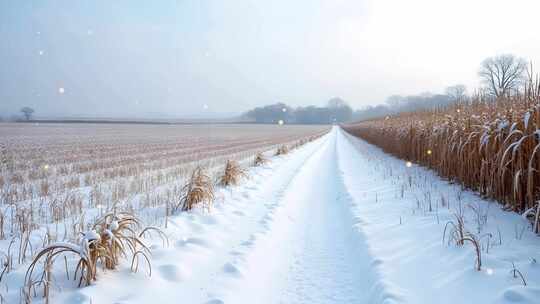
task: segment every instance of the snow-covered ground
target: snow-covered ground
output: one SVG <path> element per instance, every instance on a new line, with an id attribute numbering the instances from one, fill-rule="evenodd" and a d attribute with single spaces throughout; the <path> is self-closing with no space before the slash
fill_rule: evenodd
<path id="1" fill-rule="evenodd" d="M 210 213 L 199 210 L 171 217 L 166 232 L 170 240 L 169 247 L 156 240 L 152 247 L 152 276 L 148 277 L 145 272 L 131 273 L 127 264 L 116 271 L 101 272 L 95 285 L 79 288 L 56 286 L 52 303 L 377 303 L 540 303 L 540 238 L 533 234 L 527 221 L 515 214 L 502 211 L 498 204 L 483 200 L 475 194 L 440 179 L 433 172 L 416 166 L 408 167 L 404 161 L 396 159 L 334 127 L 329 134 L 283 157 L 275 157 L 266 167 L 249 169 L 249 177 L 241 186 L 218 190 L 218 200 Z M 446 225 L 460 209 L 465 219 L 465 228 L 480 238 L 482 254 L 481 272 L 475 269 L 475 250 L 468 242 L 460 248 L 442 237 Z M 25 271 L 22 267 L 7 277 L 10 286 L 23 279 Z M 527 285 L 511 271 L 514 265 L 521 272 Z M 16 300 L 18 291 L 9 291 L 7 301 Z"/>

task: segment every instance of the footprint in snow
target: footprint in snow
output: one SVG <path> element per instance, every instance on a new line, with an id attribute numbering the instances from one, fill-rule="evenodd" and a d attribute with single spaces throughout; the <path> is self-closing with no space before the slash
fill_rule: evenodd
<path id="1" fill-rule="evenodd" d="M 371 263 L 371 265 L 375 267 L 383 264 L 383 261 L 380 259 L 374 259 Z"/>
<path id="2" fill-rule="evenodd" d="M 257 238 L 258 237 L 254 234 L 250 235 L 250 236 L 248 240 L 241 243 L 242 246 L 248 246 L 246 247 L 252 246 Z"/>
<path id="3" fill-rule="evenodd" d="M 241 272 L 238 267 L 229 262 L 223 266 L 223 271 L 226 273 L 231 275 L 240 277 L 241 276 Z"/>
<path id="4" fill-rule="evenodd" d="M 238 251 L 234 250 L 233 250 L 228 253 L 233 256 L 238 256 L 242 255 L 242 253 Z"/>
<path id="5" fill-rule="evenodd" d="M 194 245 L 205 248 L 209 248 L 210 246 L 208 242 L 204 239 L 200 238 L 184 238 L 184 239 L 177 241 L 175 245 L 178 248 L 183 248 L 189 245 Z"/>
<path id="6" fill-rule="evenodd" d="M 243 216 L 246 214 L 244 212 L 237 210 L 232 213 L 238 216 Z"/>
<path id="7" fill-rule="evenodd" d="M 241 243 L 242 246 L 249 247 L 253 245 L 253 241 L 247 240 L 249 241 L 245 241 Z"/>
<path id="8" fill-rule="evenodd" d="M 251 196 L 249 192 L 244 192 L 243 191 L 242 196 L 244 199 L 249 199 Z"/>
<path id="9" fill-rule="evenodd" d="M 535 303 L 540 296 L 540 288 L 529 286 L 526 287 L 519 285 L 513 286 L 506 289 L 503 293 L 503 298 L 505 300 L 500 302 L 507 303 Z"/>
<path id="10" fill-rule="evenodd" d="M 171 282 L 177 282 L 184 281 L 188 276 L 188 275 L 187 271 L 180 266 L 171 264 L 164 264 L 166 265 L 161 265 L 158 267 L 158 271 L 160 275 L 163 279 L 168 281 Z"/>

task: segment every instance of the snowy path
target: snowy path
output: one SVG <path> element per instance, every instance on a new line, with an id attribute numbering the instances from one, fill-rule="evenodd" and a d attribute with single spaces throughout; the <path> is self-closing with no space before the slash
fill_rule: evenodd
<path id="1" fill-rule="evenodd" d="M 142 273 L 132 274 L 127 267 L 102 275 L 95 285 L 81 289 L 70 288 L 55 294 L 54 303 L 193 303 L 197 304 L 264 303 L 430 303 L 540 303 L 540 239 L 526 229 L 529 224 L 518 215 L 502 211 L 498 204 L 483 200 L 476 195 L 440 179 L 431 171 L 418 167 L 406 168 L 403 161 L 384 154 L 378 149 L 346 134 L 336 127 L 327 135 L 283 157 L 274 158 L 267 167 L 250 169 L 250 178 L 236 188 L 218 190 L 219 201 L 210 213 L 196 211 L 172 217 L 167 231 L 172 245 L 164 248 L 157 240 L 153 245 L 153 274 L 150 279 Z M 483 243 L 483 267 L 481 272 L 474 270 L 474 252 L 473 248 L 443 244 L 441 240 L 445 224 L 457 209 L 464 210 L 466 228 L 480 235 L 491 233 L 494 237 L 489 244 Z M 509 273 L 513 262 L 527 280 L 527 287 Z M 487 220 L 479 226 L 470 206 L 474 206 Z"/>
<path id="2" fill-rule="evenodd" d="M 250 299 L 258 298 L 257 303 L 369 303 L 367 291 L 373 281 L 370 272 L 369 258 L 365 242 L 354 226 L 355 222 L 349 206 L 350 200 L 339 176 L 336 152 L 336 137 L 334 132 L 323 148 L 308 161 L 289 186 L 282 200 L 282 206 L 275 214 L 271 229 L 261 242 L 256 243 L 256 248 L 248 257 L 248 264 L 257 266 L 246 272 L 239 285 L 245 292 L 234 291 L 226 298 L 225 303 L 248 303 Z"/>

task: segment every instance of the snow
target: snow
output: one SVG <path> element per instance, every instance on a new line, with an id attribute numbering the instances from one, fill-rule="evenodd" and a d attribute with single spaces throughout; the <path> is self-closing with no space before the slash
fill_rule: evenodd
<path id="1" fill-rule="evenodd" d="M 216 205 L 208 212 L 197 210 L 170 217 L 166 231 L 171 245 L 167 246 L 158 238 L 152 240 L 152 277 L 146 276 L 146 270 L 131 274 L 128 261 L 115 271 L 99 272 L 97 281 L 89 287 L 64 286 L 61 291 L 52 290 L 54 303 L 351 303 L 540 303 L 540 239 L 530 231 L 530 224 L 519 215 L 503 211 L 498 203 L 484 200 L 477 195 L 439 178 L 431 171 L 384 154 L 377 148 L 347 134 L 336 126 L 329 134 L 284 156 L 276 157 L 264 167 L 252 168 L 240 187 L 218 188 Z M 460 209 L 464 216 L 467 230 L 480 236 L 490 233 L 492 237 L 488 247 L 486 236 L 482 242 L 482 271 L 475 271 L 475 254 L 472 246 L 457 247 L 442 240 L 445 225 Z M 8 274 L 7 279 L 11 287 L 21 278 L 22 269 Z M 7 303 L 18 303 L 18 289 L 12 287 L 7 295 Z M 527 286 L 511 272 L 513 265 L 524 275 Z M 64 270 L 58 266 L 57 277 L 61 277 Z M 43 300 L 35 297 L 36 304 Z"/>
<path id="2" fill-rule="evenodd" d="M 524 117 L 523 119 L 525 128 L 528 128 L 530 118 L 531 114 L 530 112 L 525 112 Z"/>
<path id="3" fill-rule="evenodd" d="M 91 241 L 99 241 L 101 238 L 99 234 L 95 231 L 87 231 L 89 232 L 85 232 L 82 237 L 84 239 L 82 240 Z"/>
<path id="4" fill-rule="evenodd" d="M 110 230 L 112 231 L 116 231 L 119 227 L 118 221 L 115 220 L 111 222 L 109 226 L 110 226 Z"/>

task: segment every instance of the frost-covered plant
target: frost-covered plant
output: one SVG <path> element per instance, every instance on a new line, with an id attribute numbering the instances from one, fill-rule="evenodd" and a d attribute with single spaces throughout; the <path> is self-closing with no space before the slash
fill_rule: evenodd
<path id="1" fill-rule="evenodd" d="M 187 211 L 192 210 L 195 206 L 200 205 L 208 209 L 214 200 L 214 186 L 211 179 L 204 171 L 201 167 L 197 167 L 192 173 L 190 179 L 186 185 L 184 185 L 181 191 L 181 196 L 175 210 L 181 209 L 183 211 Z"/>
<path id="2" fill-rule="evenodd" d="M 522 217 L 526 219 L 530 218 L 531 220 L 532 228 L 533 232 L 538 233 L 539 233 L 540 225 L 540 202 L 537 202 L 536 206 L 532 207 L 525 211 L 522 215 Z"/>
<path id="3" fill-rule="evenodd" d="M 480 233 L 485 225 L 487 224 L 489 211 L 489 205 L 486 206 L 488 207 L 482 208 L 481 204 L 477 204 L 473 205 L 474 204 L 469 204 L 468 206 L 473 212 L 475 216 L 475 220 L 477 225 L 477 232 Z"/>
<path id="4" fill-rule="evenodd" d="M 278 149 L 276 151 L 275 155 L 278 156 L 288 154 L 289 150 L 287 146 L 285 145 L 278 147 Z"/>
<path id="5" fill-rule="evenodd" d="M 463 244 L 466 242 L 468 242 L 472 244 L 475 250 L 476 256 L 476 269 L 477 271 L 481 271 L 482 264 L 481 255 L 481 251 L 480 240 L 473 234 L 467 232 L 463 238 L 459 241 Z"/>
<path id="6" fill-rule="evenodd" d="M 44 297 L 48 297 L 48 292 L 51 282 L 48 275 L 57 257 L 67 254 L 75 256 L 78 260 L 73 271 L 73 280 L 79 279 L 78 286 L 82 286 L 83 282 L 88 285 L 96 278 L 96 274 L 98 261 L 104 262 L 106 260 L 111 258 L 108 254 L 108 250 L 101 243 L 100 236 L 94 231 L 90 231 L 82 234 L 79 244 L 75 244 L 64 242 L 58 242 L 50 245 L 40 250 L 34 258 L 27 270 L 25 276 L 25 287 L 28 295 L 32 294 L 36 287 L 41 285 L 44 291 Z M 40 262 L 44 265 L 41 270 L 41 273 L 36 277 L 33 276 L 37 266 Z M 69 269 L 66 261 L 65 265 L 66 269 L 66 273 L 69 277 Z"/>
<path id="7" fill-rule="evenodd" d="M 518 276 L 520 277 L 524 286 L 528 286 L 527 285 L 526 281 L 521 271 L 517 269 L 513 261 L 512 263 L 512 270 L 509 272 L 512 274 L 513 278 L 518 278 Z"/>
<path id="8" fill-rule="evenodd" d="M 268 161 L 264 156 L 263 154 L 259 152 L 259 153 L 256 154 L 253 164 L 256 167 L 261 166 L 268 162 Z"/>
<path id="9" fill-rule="evenodd" d="M 155 232 L 162 238 L 168 242 L 164 233 L 158 228 L 149 226 L 143 229 L 140 219 L 130 213 L 124 212 L 110 212 L 97 219 L 90 231 L 82 233 L 77 244 L 65 242 L 57 242 L 46 246 L 37 253 L 27 270 L 25 276 L 25 293 L 27 297 L 34 293 L 37 286 L 42 286 L 44 298 L 48 298 L 52 277 L 51 272 L 57 258 L 63 255 L 66 275 L 69 280 L 71 271 L 73 280 L 78 280 L 78 286 L 88 285 L 97 278 L 98 264 L 105 269 L 115 269 L 122 257 L 128 259 L 128 253 L 131 253 L 131 270 L 137 272 L 139 263 L 138 261 L 141 256 L 146 260 L 151 276 L 150 249 L 141 241 L 145 234 Z M 76 266 L 70 269 L 66 255 L 74 256 L 77 261 Z M 35 275 L 37 265 L 43 265 L 39 274 Z"/>
<path id="10" fill-rule="evenodd" d="M 148 251 L 150 250 L 144 245 L 139 237 L 136 233 L 142 227 L 140 220 L 133 215 L 132 214 L 123 212 L 119 213 L 112 212 L 106 214 L 96 221 L 92 228 L 99 236 L 99 241 L 102 246 L 107 249 L 107 255 L 111 258 L 105 261 L 105 267 L 108 269 L 114 269 L 118 264 L 121 257 L 127 257 L 127 250 L 134 254 L 139 246 Z"/>
<path id="11" fill-rule="evenodd" d="M 245 171 L 238 163 L 239 162 L 229 160 L 226 164 L 223 174 L 220 178 L 219 183 L 220 185 L 225 186 L 235 185 L 238 184 L 239 180 L 242 178 L 247 176 L 246 172 Z"/>
<path id="12" fill-rule="evenodd" d="M 448 242 L 454 241 L 457 246 L 463 246 L 464 244 L 463 240 L 465 236 L 466 232 L 465 230 L 464 219 L 462 215 L 454 214 L 454 220 L 448 221 L 445 225 L 445 227 L 443 232 L 443 236 L 442 240 L 444 245 L 446 234 L 448 227 L 450 227 L 449 234 Z"/>

